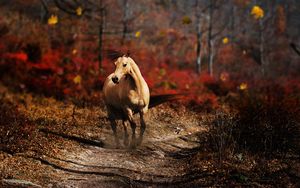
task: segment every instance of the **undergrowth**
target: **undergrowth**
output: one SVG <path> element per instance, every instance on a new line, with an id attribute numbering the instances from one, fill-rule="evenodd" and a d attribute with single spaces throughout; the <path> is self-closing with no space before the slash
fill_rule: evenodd
<path id="1" fill-rule="evenodd" d="M 255 90 L 240 92 L 232 104 L 230 104 L 233 112 L 229 113 L 221 112 L 216 112 L 216 117 L 211 125 L 210 138 L 211 147 L 213 151 L 217 152 L 220 160 L 235 153 L 247 152 L 263 156 L 270 157 L 279 156 L 284 157 L 288 155 L 299 155 L 300 147 L 300 96 L 294 93 L 285 92 L 281 86 L 274 84 L 265 86 Z"/>

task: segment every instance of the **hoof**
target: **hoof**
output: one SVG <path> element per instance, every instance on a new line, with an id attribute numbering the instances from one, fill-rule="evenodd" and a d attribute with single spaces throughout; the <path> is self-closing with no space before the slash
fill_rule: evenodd
<path id="1" fill-rule="evenodd" d="M 129 146 L 130 149 L 135 149 L 136 147 L 136 142 L 131 142 Z"/>
<path id="2" fill-rule="evenodd" d="M 141 145 L 143 138 L 141 137 L 139 137 L 136 144 L 139 145 Z"/>
<path id="3" fill-rule="evenodd" d="M 128 146 L 129 144 L 128 139 L 125 139 L 123 144 L 125 145 L 123 146 Z"/>
<path id="4" fill-rule="evenodd" d="M 131 145 L 130 144 L 129 149 L 133 150 L 131 149 L 136 149 L 136 145 Z"/>
<path id="5" fill-rule="evenodd" d="M 115 148 L 118 149 L 120 148 L 120 143 L 117 141 L 115 144 Z"/>

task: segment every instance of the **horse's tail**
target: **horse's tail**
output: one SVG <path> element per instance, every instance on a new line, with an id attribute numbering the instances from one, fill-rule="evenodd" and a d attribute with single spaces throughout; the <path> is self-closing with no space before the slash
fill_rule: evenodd
<path id="1" fill-rule="evenodd" d="M 184 95 L 180 94 L 161 94 L 163 95 L 158 95 L 150 96 L 150 101 L 148 109 L 149 107 L 149 109 L 153 107 L 157 106 L 163 103 L 170 101 L 178 100 Z"/>

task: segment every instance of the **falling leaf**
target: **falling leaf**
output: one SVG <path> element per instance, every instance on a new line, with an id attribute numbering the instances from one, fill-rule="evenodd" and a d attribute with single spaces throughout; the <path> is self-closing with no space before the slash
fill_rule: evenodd
<path id="1" fill-rule="evenodd" d="M 226 72 L 222 72 L 220 76 L 220 80 L 224 82 L 228 80 L 229 78 L 229 74 Z"/>
<path id="2" fill-rule="evenodd" d="M 72 52 L 73 55 L 77 54 L 77 50 L 75 49 L 73 49 Z"/>
<path id="3" fill-rule="evenodd" d="M 160 32 L 159 30 L 159 34 L 162 38 L 163 37 L 166 35 L 166 31 L 162 30 Z"/>
<path id="4" fill-rule="evenodd" d="M 248 87 L 247 83 L 241 83 L 239 87 L 240 90 L 246 90 Z"/>
<path id="5" fill-rule="evenodd" d="M 222 40 L 223 44 L 227 44 L 229 42 L 229 38 L 228 37 L 224 37 Z"/>
<path id="6" fill-rule="evenodd" d="M 58 17 L 55 15 L 51 15 L 49 19 L 48 17 L 48 24 L 50 25 L 54 25 L 58 23 Z"/>
<path id="7" fill-rule="evenodd" d="M 192 21 L 190 17 L 188 16 L 184 16 L 182 19 L 182 24 L 186 24 L 187 25 L 192 23 Z"/>
<path id="8" fill-rule="evenodd" d="M 79 6 L 76 10 L 76 14 L 79 16 L 81 16 L 83 12 L 82 8 L 80 7 Z"/>
<path id="9" fill-rule="evenodd" d="M 262 19 L 264 16 L 264 11 L 261 7 L 256 5 L 255 7 L 254 5 L 251 11 L 251 15 L 253 15 L 255 19 Z"/>
<path id="10" fill-rule="evenodd" d="M 77 76 L 73 78 L 73 82 L 76 84 L 80 84 L 82 79 L 80 75 L 77 75 Z"/>
<path id="11" fill-rule="evenodd" d="M 159 71 L 160 76 L 164 76 L 166 74 L 166 70 L 163 68 L 162 67 Z"/>
<path id="12" fill-rule="evenodd" d="M 135 34 L 135 37 L 138 38 L 141 36 L 141 31 L 137 31 Z"/>

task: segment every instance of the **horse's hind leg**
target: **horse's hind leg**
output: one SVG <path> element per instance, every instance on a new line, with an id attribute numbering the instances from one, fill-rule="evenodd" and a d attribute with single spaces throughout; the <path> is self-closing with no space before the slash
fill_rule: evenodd
<path id="1" fill-rule="evenodd" d="M 111 124 L 111 128 L 112 128 L 115 140 L 116 148 L 120 147 L 119 146 L 119 140 L 117 134 L 117 125 L 116 120 L 112 119 L 110 119 Z"/>
<path id="2" fill-rule="evenodd" d="M 144 133 L 146 128 L 146 124 L 144 118 L 144 113 L 142 112 L 140 112 L 140 125 L 141 123 L 140 133 L 137 144 L 140 145 L 142 142 Z"/>
<path id="3" fill-rule="evenodd" d="M 126 124 L 126 120 L 123 120 L 124 135 L 124 146 L 128 146 L 128 141 L 129 143 L 128 138 L 129 136 L 127 130 Z"/>

